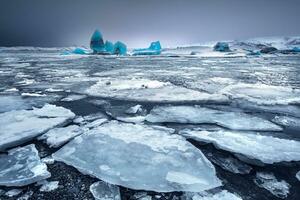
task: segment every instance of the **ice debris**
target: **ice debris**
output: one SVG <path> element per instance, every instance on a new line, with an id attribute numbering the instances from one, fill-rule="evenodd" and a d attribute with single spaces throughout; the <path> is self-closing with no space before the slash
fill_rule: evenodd
<path id="1" fill-rule="evenodd" d="M 8 151 L 8 154 L 0 154 L 0 185 L 5 186 L 24 186 L 50 177 L 51 175 L 47 170 L 46 164 L 41 161 L 38 155 L 38 152 L 33 144 L 27 146 L 15 148 Z"/>
<path id="2" fill-rule="evenodd" d="M 64 162 L 76 168 L 85 174 L 89 174 L 109 183 L 139 190 L 148 190 L 161 192 L 182 191 L 189 191 L 198 192 L 220 186 L 221 182 L 217 177 L 214 167 L 201 152 L 179 135 L 172 135 L 173 129 L 163 127 L 121 123 L 116 121 L 112 121 L 103 125 L 93 129 L 85 134 L 77 137 L 58 151 L 52 155 L 55 160 Z M 101 148 L 94 148 L 97 146 L 101 146 Z"/>
<path id="3" fill-rule="evenodd" d="M 59 181 L 53 181 L 47 182 L 49 181 L 45 181 L 41 182 L 42 185 L 39 190 L 42 192 L 49 192 L 55 190 L 59 187 Z"/>
<path id="4" fill-rule="evenodd" d="M 75 137 L 83 133 L 83 131 L 79 126 L 75 125 L 71 125 L 66 127 L 56 128 L 52 129 L 47 132 L 39 137 L 37 138 L 40 140 L 45 140 L 45 141 L 49 146 L 50 147 L 56 148 L 66 143 Z"/>
<path id="5" fill-rule="evenodd" d="M 300 118 L 291 117 L 287 116 L 275 116 L 271 121 L 275 123 L 288 128 L 300 130 Z"/>
<path id="6" fill-rule="evenodd" d="M 161 49 L 162 51 L 161 45 L 159 41 L 155 41 L 157 42 L 152 42 L 149 47 L 150 48 L 138 49 L 134 49 L 132 53 L 132 55 L 157 55 L 161 54 Z"/>
<path id="7" fill-rule="evenodd" d="M 154 107 L 146 117 L 146 121 L 154 123 L 161 122 L 188 123 L 197 124 L 209 123 L 212 124 L 216 124 L 230 129 L 237 130 L 249 130 L 272 131 L 279 131 L 283 129 L 267 120 L 247 114 L 239 112 L 230 112 L 217 110 L 196 106 L 157 106 L 159 107 Z"/>
<path id="8" fill-rule="evenodd" d="M 296 174 L 296 178 L 300 181 L 300 172 L 299 170 Z"/>
<path id="9" fill-rule="evenodd" d="M 53 105 L 47 104 L 40 108 L 33 108 L 33 110 L 27 110 L 11 111 L 0 114 L 0 128 L 1 126 L 0 135 L 0 151 L 4 150 L 11 147 L 22 144 L 54 127 L 62 124 L 66 122 L 66 121 L 75 117 L 75 114 L 66 108 L 60 107 Z"/>
<path id="10" fill-rule="evenodd" d="M 5 193 L 5 196 L 9 197 L 13 197 L 18 195 L 24 190 L 20 189 L 12 189 L 8 191 Z"/>
<path id="11" fill-rule="evenodd" d="M 208 143 L 213 143 L 217 147 L 221 149 L 235 153 L 239 158 L 246 162 L 253 164 L 261 165 L 262 163 L 271 164 L 284 161 L 288 162 L 293 161 L 300 161 L 300 142 L 292 140 L 276 138 L 276 137 L 260 135 L 259 133 L 254 133 L 236 132 L 223 130 L 213 131 L 206 131 L 192 130 L 186 129 L 181 131 L 180 130 L 180 134 L 190 138 Z M 257 160 L 263 163 L 255 162 L 251 162 Z M 242 157 L 245 156 L 246 158 Z"/>
<path id="12" fill-rule="evenodd" d="M 80 100 L 85 98 L 87 96 L 85 95 L 77 95 L 73 94 L 75 95 L 69 95 L 66 97 L 60 100 L 63 101 L 67 102 Z"/>
<path id="13" fill-rule="evenodd" d="M 258 172 L 256 173 L 256 177 L 254 180 L 255 184 L 258 186 L 267 190 L 277 197 L 280 198 L 284 199 L 288 196 L 289 192 L 289 188 L 292 187 L 285 181 L 284 180 L 278 181 L 274 175 L 275 174 L 263 172 Z"/>
<path id="14" fill-rule="evenodd" d="M 104 182 L 99 181 L 94 183 L 90 186 L 90 191 L 93 195 L 95 199 L 96 200 L 121 200 L 121 197 L 119 187 L 114 185 L 109 184 Z"/>
<path id="15" fill-rule="evenodd" d="M 206 192 L 198 193 L 187 193 L 183 195 L 183 199 L 186 200 L 242 200 L 242 198 L 235 194 L 231 193 L 226 190 L 222 190 L 221 192 L 215 193 L 214 194 Z"/>

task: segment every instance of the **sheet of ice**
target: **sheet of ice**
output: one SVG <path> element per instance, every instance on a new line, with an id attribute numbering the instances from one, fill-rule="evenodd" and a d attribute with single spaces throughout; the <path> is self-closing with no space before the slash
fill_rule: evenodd
<path id="1" fill-rule="evenodd" d="M 278 181 L 274 175 L 275 174 L 263 172 L 258 172 L 256 173 L 256 177 L 254 180 L 255 184 L 258 186 L 267 190 L 277 197 L 280 198 L 284 199 L 288 197 L 290 185 L 285 181 L 284 180 Z"/>
<path id="2" fill-rule="evenodd" d="M 271 121 L 282 126 L 287 127 L 293 129 L 295 129 L 300 130 L 300 118 L 291 117 L 287 116 L 275 116 Z"/>
<path id="3" fill-rule="evenodd" d="M 296 174 L 296 178 L 300 181 L 300 172 L 299 170 Z"/>
<path id="4" fill-rule="evenodd" d="M 103 124 L 109 120 L 105 118 L 99 118 L 101 119 L 97 119 L 91 122 L 89 122 L 82 128 L 86 128 L 91 129 L 99 126 Z"/>
<path id="5" fill-rule="evenodd" d="M 116 119 L 123 122 L 136 123 L 140 123 L 145 121 L 145 116 L 134 116 L 130 117 L 116 117 Z"/>
<path id="6" fill-rule="evenodd" d="M 293 161 L 300 161 L 300 142 L 291 140 L 277 138 L 270 136 L 263 136 L 258 133 L 254 133 L 236 132 L 223 130 L 215 131 L 204 131 L 192 130 L 187 129 L 179 132 L 179 134 L 201 141 L 209 143 L 213 143 L 218 148 L 238 154 L 242 154 L 251 160 L 257 160 L 267 164 L 271 164 L 284 161 L 288 162 Z M 240 159 L 242 157 L 238 156 Z"/>
<path id="7" fill-rule="evenodd" d="M 67 101 L 65 102 L 74 101 L 80 100 L 86 98 L 86 95 L 68 95 L 68 96 L 60 100 L 63 101 Z"/>
<path id="8" fill-rule="evenodd" d="M 136 105 L 132 107 L 131 107 L 125 111 L 125 113 L 130 114 L 136 114 L 140 112 L 142 112 L 143 108 L 142 109 L 142 105 L 138 105 L 140 104 Z"/>
<path id="9" fill-rule="evenodd" d="M 0 185 L 5 186 L 24 186 L 50 177 L 51 175 L 47 170 L 46 164 L 41 161 L 38 155 L 38 152 L 33 144 L 24 147 L 20 147 L 9 150 L 7 154 L 0 154 Z"/>
<path id="10" fill-rule="evenodd" d="M 83 173 L 89 174 L 109 183 L 139 190 L 148 190 L 161 192 L 182 191 L 190 191 L 197 192 L 220 186 L 221 182 L 217 177 L 214 167 L 201 152 L 179 135 L 172 135 L 173 129 L 162 127 L 122 123 L 115 121 L 111 121 L 88 132 L 76 138 L 52 155 L 55 160 L 64 162 L 75 167 Z M 183 182 L 182 179 L 187 178 L 187 176 L 189 181 Z M 97 146 L 101 146 L 101 148 L 94 148 Z"/>
<path id="11" fill-rule="evenodd" d="M 11 111 L 0 114 L 0 151 L 24 143 L 56 126 L 60 125 L 66 122 L 66 121 L 75 117 L 75 114 L 66 108 L 60 107 L 53 105 L 47 104 L 41 108 L 33 108 L 33 110 L 27 110 Z"/>
<path id="12" fill-rule="evenodd" d="M 187 200 L 242 200 L 242 198 L 235 194 L 231 193 L 226 190 L 221 190 L 223 191 L 214 194 L 206 192 L 200 193 L 187 193 L 183 195 L 185 197 L 182 199 Z"/>
<path id="13" fill-rule="evenodd" d="M 21 93 L 21 96 L 29 97 L 27 96 L 34 97 L 38 97 L 47 96 L 45 94 L 35 93 Z"/>
<path id="14" fill-rule="evenodd" d="M 119 187 L 114 185 L 109 184 L 104 182 L 99 181 L 94 183 L 90 186 L 90 191 L 95 199 L 96 200 L 121 200 L 121 197 Z"/>
<path id="15" fill-rule="evenodd" d="M 71 125 L 66 127 L 56 128 L 52 129 L 47 132 L 39 137 L 37 138 L 40 140 L 45 140 L 46 143 L 51 147 L 56 148 L 66 143 L 75 137 L 83 133 L 83 131 L 79 126 L 75 125 Z"/>
<path id="16" fill-rule="evenodd" d="M 96 96 L 126 100 L 140 101 L 159 102 L 170 102 L 193 101 L 220 101 L 222 102 L 227 100 L 226 96 L 210 94 L 194 90 L 189 89 L 179 86 L 174 85 L 168 82 L 163 82 L 155 80 L 141 79 L 119 79 L 103 78 L 97 82 L 97 83 L 86 90 L 86 93 L 92 96 Z"/>
<path id="17" fill-rule="evenodd" d="M 238 112 L 229 112 L 217 110 L 196 106 L 157 106 L 159 107 L 154 107 L 146 117 L 146 120 L 153 123 L 162 122 L 187 123 L 199 124 L 206 123 L 216 124 L 230 129 L 237 130 L 246 130 L 275 131 L 279 131 L 283 129 L 267 120 L 247 114 Z"/>
<path id="18" fill-rule="evenodd" d="M 258 83 L 254 84 L 238 83 L 240 84 L 231 85 L 224 88 L 221 92 L 221 93 L 226 95 L 234 99 L 241 99 L 255 103 L 259 104 L 270 105 L 279 104 L 283 104 L 300 103 L 300 90 L 295 89 L 285 86 L 279 86 L 267 85 Z"/>
<path id="19" fill-rule="evenodd" d="M 13 110 L 27 109 L 30 108 L 29 104 L 23 99 L 19 96 L 9 95 L 11 96 L 2 96 L 1 94 L 0 99 L 0 113 L 3 112 L 5 112 Z"/>
<path id="20" fill-rule="evenodd" d="M 43 180 L 42 185 L 39 190 L 42 192 L 49 192 L 55 190 L 59 187 L 59 181 L 53 181 L 47 182 L 49 181 L 44 181 Z"/>

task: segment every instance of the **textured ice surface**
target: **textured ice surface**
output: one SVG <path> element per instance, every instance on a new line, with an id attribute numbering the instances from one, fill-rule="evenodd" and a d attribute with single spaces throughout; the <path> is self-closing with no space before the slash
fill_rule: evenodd
<path id="1" fill-rule="evenodd" d="M 114 185 L 109 184 L 104 182 L 99 181 L 94 183 L 90 186 L 90 191 L 93 195 L 95 199 L 96 200 L 121 200 L 121 197 L 119 187 Z"/>
<path id="2" fill-rule="evenodd" d="M 158 102 L 167 102 L 190 101 L 226 101 L 227 99 L 222 95 L 218 95 L 210 94 L 189 89 L 179 86 L 174 85 L 168 82 L 163 82 L 155 80 L 141 79 L 106 79 L 104 78 L 97 82 L 97 83 L 86 90 L 87 94 L 93 96 L 106 97 L 127 100 L 143 101 Z"/>
<path id="3" fill-rule="evenodd" d="M 64 123 L 69 119 L 74 118 L 76 115 L 66 108 L 60 107 L 53 105 L 47 104 L 41 108 L 33 108 L 33 110 L 23 110 L 6 112 L 0 114 L 0 150 L 2 150 L 24 143 L 37 136 L 54 127 Z"/>
<path id="4" fill-rule="evenodd" d="M 284 86 L 277 86 L 261 84 L 257 83 L 258 84 L 249 84 L 239 83 L 241 84 L 237 84 L 228 86 L 222 90 L 222 93 L 227 95 L 232 98 L 237 99 L 241 99 L 259 104 L 271 105 L 276 104 L 282 104 L 299 103 L 300 101 L 300 90 L 298 90 Z"/>
<path id="5" fill-rule="evenodd" d="M 85 95 L 68 95 L 68 96 L 60 100 L 63 101 L 67 101 L 65 102 L 80 100 L 86 97 Z"/>
<path id="6" fill-rule="evenodd" d="M 0 113 L 3 112 L 5 112 L 13 110 L 27 109 L 30 108 L 29 104 L 23 99 L 19 96 L 15 96 L 11 95 L 12 96 L 0 96 Z"/>
<path id="7" fill-rule="evenodd" d="M 242 198 L 235 194 L 231 193 L 226 190 L 221 190 L 223 191 L 213 194 L 207 192 L 199 193 L 190 193 L 184 194 L 184 200 L 242 200 Z"/>
<path id="8" fill-rule="evenodd" d="M 75 167 L 84 173 L 89 174 L 109 183 L 131 188 L 135 189 L 150 190 L 161 192 L 180 191 L 201 191 L 222 185 L 220 181 L 216 176 L 214 167 L 201 152 L 189 143 L 182 137 L 177 135 L 171 135 L 175 130 L 163 127 L 142 125 L 136 125 L 112 121 L 94 129 L 76 138 L 52 155 L 56 160 L 64 162 Z M 102 148 L 94 148 L 98 146 Z"/>
<path id="9" fill-rule="evenodd" d="M 299 170 L 296 174 L 296 178 L 300 181 L 300 172 Z"/>
<path id="10" fill-rule="evenodd" d="M 258 117 L 252 116 L 248 114 L 236 112 L 229 112 L 217 110 L 196 106 L 162 106 L 160 107 L 156 107 L 151 110 L 149 115 L 146 116 L 146 120 L 153 123 L 158 122 L 165 122 L 188 123 L 192 123 L 196 124 L 207 123 L 216 124 L 230 129 L 237 130 L 260 130 L 267 131 L 265 130 L 275 131 L 279 131 L 283 129 L 278 126 L 267 120 Z"/>
<path id="11" fill-rule="evenodd" d="M 13 197 L 18 195 L 24 190 L 20 189 L 12 189 L 8 191 L 5 193 L 5 196 L 9 197 Z"/>
<path id="12" fill-rule="evenodd" d="M 40 183 L 42 184 L 42 185 L 39 190 L 43 192 L 49 192 L 54 190 L 58 188 L 59 186 L 59 181 L 53 181 L 47 182 L 49 181 L 44 181 Z"/>
<path id="13" fill-rule="evenodd" d="M 271 164 L 284 161 L 300 161 L 300 142 L 291 140 L 277 138 L 270 136 L 264 136 L 257 133 L 253 133 L 237 132 L 222 130 L 216 131 L 209 131 L 186 130 L 181 130 L 180 134 L 203 142 L 212 143 L 217 147 L 224 150 L 243 155 L 250 159 L 257 160 L 267 164 Z"/>
<path id="14" fill-rule="evenodd" d="M 8 154 L 0 154 L 0 185 L 9 186 L 22 186 L 27 185 L 50 177 L 51 175 L 47 170 L 46 164 L 41 161 L 38 155 L 38 152 L 33 144 L 23 147 L 15 148 L 8 151 Z"/>
<path id="15" fill-rule="evenodd" d="M 70 126 L 59 128 L 55 128 L 50 130 L 46 133 L 42 135 L 37 139 L 41 140 L 45 140 L 46 143 L 51 147 L 57 148 L 58 147 L 64 144 L 69 141 L 73 138 L 83 133 L 83 131 L 79 126 L 75 125 L 70 125 Z"/>
<path id="16" fill-rule="evenodd" d="M 274 175 L 275 174 L 262 172 L 258 172 L 256 173 L 256 177 L 254 180 L 255 184 L 258 186 L 263 188 L 267 190 L 277 197 L 284 199 L 287 198 L 287 197 L 289 193 L 289 189 L 291 186 L 285 181 L 284 180 L 278 181 Z"/>
<path id="17" fill-rule="evenodd" d="M 133 106 L 126 110 L 125 113 L 130 114 L 136 114 L 140 112 L 142 112 L 143 108 L 142 109 L 142 105 L 138 105 L 140 104 Z"/>
<path id="18" fill-rule="evenodd" d="M 132 55 L 157 55 L 161 54 L 161 45 L 159 41 L 155 41 L 157 42 L 152 42 L 149 47 L 149 48 L 138 49 L 134 49 L 132 53 Z"/>
<path id="19" fill-rule="evenodd" d="M 300 130 L 300 118 L 291 117 L 287 116 L 275 116 L 272 120 L 273 122 L 282 126 L 294 129 Z"/>

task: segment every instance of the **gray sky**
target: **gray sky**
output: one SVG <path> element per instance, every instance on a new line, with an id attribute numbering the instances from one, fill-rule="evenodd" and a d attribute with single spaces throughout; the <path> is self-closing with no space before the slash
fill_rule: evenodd
<path id="1" fill-rule="evenodd" d="M 279 36 L 300 35 L 300 28 L 299 24 L 300 16 L 300 0 L 177 0 L 0 0 L 0 46 L 55 46 L 88 45 L 92 33 L 97 27 L 102 33 L 105 40 L 123 41 L 130 47 L 141 47 L 148 46 L 151 41 L 160 40 L 163 46 L 173 46 L 211 41 L 231 39 L 241 39 L 265 36 Z"/>

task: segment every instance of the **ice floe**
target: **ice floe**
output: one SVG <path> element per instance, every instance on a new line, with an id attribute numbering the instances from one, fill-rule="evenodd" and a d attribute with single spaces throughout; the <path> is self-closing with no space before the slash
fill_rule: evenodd
<path id="1" fill-rule="evenodd" d="M 275 174 L 263 172 L 258 172 L 256 173 L 256 177 L 254 180 L 255 184 L 258 186 L 267 190 L 277 197 L 279 198 L 286 199 L 289 193 L 289 189 L 291 186 L 285 181 L 284 180 L 278 181 L 274 175 Z"/>
<path id="2" fill-rule="evenodd" d="M 273 121 L 275 123 L 288 128 L 300 130 L 300 118 L 291 117 L 287 116 L 276 116 L 270 121 Z"/>
<path id="3" fill-rule="evenodd" d="M 222 93 L 229 96 L 230 98 L 237 99 L 241 99 L 255 103 L 260 104 L 268 105 L 279 104 L 284 104 L 299 103 L 300 101 L 300 90 L 299 90 L 284 86 L 277 86 L 262 84 L 258 83 L 254 84 L 238 83 L 240 84 L 236 84 L 225 87 L 221 92 Z"/>
<path id="4" fill-rule="evenodd" d="M 158 102 L 170 102 L 193 101 L 219 101 L 223 102 L 227 100 L 225 96 L 217 94 L 216 95 L 189 89 L 179 86 L 174 85 L 169 82 L 163 82 L 155 80 L 141 79 L 119 79 L 103 78 L 86 90 L 86 93 L 92 96 L 95 96 L 111 98 L 126 100 L 141 101 Z"/>
<path id="5" fill-rule="evenodd" d="M 66 143 L 75 137 L 83 133 L 83 131 L 79 126 L 75 125 L 70 125 L 70 126 L 58 128 L 55 128 L 50 130 L 46 133 L 38 137 L 39 140 L 45 140 L 46 143 L 51 147 L 56 148 Z"/>
<path id="6" fill-rule="evenodd" d="M 33 144 L 24 147 L 20 147 L 9 150 L 7 155 L 5 154 L 0 154 L 0 185 L 5 186 L 24 186 L 50 177 L 51 175 L 47 170 L 46 164 L 41 161 L 38 155 L 38 152 Z"/>
<path id="7" fill-rule="evenodd" d="M 242 198 L 235 194 L 231 193 L 226 190 L 222 190 L 221 192 L 215 193 L 214 194 L 206 192 L 198 193 L 187 193 L 183 195 L 183 199 L 186 200 L 242 200 Z"/>
<path id="8" fill-rule="evenodd" d="M 146 120 L 153 123 L 162 122 L 187 123 L 200 124 L 205 123 L 216 124 L 230 129 L 237 130 L 249 130 L 272 131 L 279 131 L 283 129 L 267 120 L 247 114 L 239 112 L 229 112 L 212 109 L 196 106 L 157 106 L 159 107 L 154 107 L 146 117 Z"/>
<path id="9" fill-rule="evenodd" d="M 87 96 L 85 95 L 68 95 L 68 96 L 60 100 L 62 101 L 66 101 L 67 102 L 71 101 L 75 101 L 83 99 Z"/>
<path id="10" fill-rule="evenodd" d="M 212 143 L 218 148 L 235 153 L 239 158 L 246 162 L 259 165 L 263 163 L 270 164 L 286 161 L 286 162 L 295 161 L 300 161 L 300 142 L 292 140 L 276 138 L 276 137 L 260 135 L 259 133 L 254 133 L 236 132 L 223 130 L 215 131 L 209 131 L 189 130 L 188 129 L 180 131 L 180 134 L 190 138 L 208 143 Z M 263 162 L 261 163 L 255 161 L 257 161 Z"/>
<path id="11" fill-rule="evenodd" d="M 13 110 L 27 109 L 30 108 L 29 103 L 25 100 L 21 98 L 23 97 L 12 95 L 6 96 L 2 96 L 1 94 L 0 99 L 0 113 L 3 112 L 5 112 Z"/>
<path id="12" fill-rule="evenodd" d="M 0 135 L 0 150 L 4 150 L 11 147 L 24 143 L 56 126 L 60 125 L 66 122 L 66 121 L 75 117 L 75 114 L 66 108 L 60 107 L 53 105 L 47 104 L 41 108 L 33 108 L 33 110 L 22 110 L 5 112 L 0 114 L 0 128 L 1 126 Z"/>
<path id="13" fill-rule="evenodd" d="M 158 126 L 136 125 L 112 121 L 87 132 L 87 133 L 77 137 L 52 155 L 55 160 L 64 162 L 75 167 L 85 174 L 89 174 L 109 183 L 140 190 L 149 190 L 161 192 L 182 191 L 189 191 L 198 192 L 220 186 L 221 182 L 217 177 L 214 167 L 201 152 L 179 135 L 172 135 L 173 129 Z M 101 148 L 94 148 L 97 146 L 101 146 Z"/>
<path id="14" fill-rule="evenodd" d="M 5 193 L 5 196 L 9 197 L 13 197 L 18 195 L 24 190 L 20 189 L 12 189 L 8 191 Z"/>
<path id="15" fill-rule="evenodd" d="M 121 200 L 121 197 L 119 187 L 114 185 L 109 184 L 104 182 L 99 181 L 94 183 L 90 186 L 90 191 L 95 199 L 96 200 Z"/>

